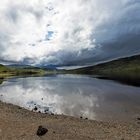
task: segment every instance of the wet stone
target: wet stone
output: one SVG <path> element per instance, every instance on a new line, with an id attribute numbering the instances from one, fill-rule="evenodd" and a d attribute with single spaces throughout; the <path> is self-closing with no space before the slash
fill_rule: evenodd
<path id="1" fill-rule="evenodd" d="M 56 114 L 52 113 L 50 114 L 53 116 Z"/>
<path id="2" fill-rule="evenodd" d="M 35 106 L 33 110 L 36 111 L 39 109 Z"/>

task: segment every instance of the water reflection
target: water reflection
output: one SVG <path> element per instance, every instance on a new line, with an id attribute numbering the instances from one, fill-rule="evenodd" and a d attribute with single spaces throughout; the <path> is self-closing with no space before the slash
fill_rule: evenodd
<path id="1" fill-rule="evenodd" d="M 96 120 L 122 118 L 128 117 L 132 117 L 136 115 L 140 112 L 140 88 L 122 85 L 118 83 L 111 81 L 97 79 L 84 76 L 68 75 L 55 75 L 57 76 L 43 77 L 22 78 L 12 79 L 7 80 L 9 81 L 4 81 L 2 85 L 0 85 L 0 100 L 21 106 L 31 110 L 36 106 L 37 106 L 42 113 L 46 111 L 51 112 L 58 114 L 64 114 L 78 117 L 82 116 L 91 119 L 96 119 Z"/>

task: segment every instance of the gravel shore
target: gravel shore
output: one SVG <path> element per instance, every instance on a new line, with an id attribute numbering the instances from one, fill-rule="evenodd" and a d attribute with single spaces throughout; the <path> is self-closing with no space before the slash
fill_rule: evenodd
<path id="1" fill-rule="evenodd" d="M 119 121 L 113 122 L 102 122 L 77 118 L 65 116 L 63 115 L 51 115 L 38 113 L 29 111 L 20 107 L 0 102 L 0 140 L 140 140 L 140 118 L 135 118 L 137 119 L 130 122 L 123 122 Z M 44 135 L 39 137 L 36 133 L 38 128 L 41 124 L 43 127 L 48 129 L 48 132 Z"/>

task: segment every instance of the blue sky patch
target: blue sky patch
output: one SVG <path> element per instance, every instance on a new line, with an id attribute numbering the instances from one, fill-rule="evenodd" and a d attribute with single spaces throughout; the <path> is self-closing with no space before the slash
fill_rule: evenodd
<path id="1" fill-rule="evenodd" d="M 53 36 L 54 32 L 52 31 L 48 31 L 47 36 L 46 34 L 45 40 L 50 40 Z"/>

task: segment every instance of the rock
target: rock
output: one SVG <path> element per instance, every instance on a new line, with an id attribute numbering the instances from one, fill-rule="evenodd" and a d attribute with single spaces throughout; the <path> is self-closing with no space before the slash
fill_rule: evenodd
<path id="1" fill-rule="evenodd" d="M 36 111 L 39 109 L 35 106 L 33 110 Z"/>
<path id="2" fill-rule="evenodd" d="M 52 116 L 54 116 L 54 113 L 51 113 Z"/>
<path id="3" fill-rule="evenodd" d="M 44 111 L 46 114 L 49 110 L 50 109 L 45 109 Z"/>
<path id="4" fill-rule="evenodd" d="M 22 107 L 18 107 L 18 109 L 22 109 Z"/>
<path id="5" fill-rule="evenodd" d="M 80 116 L 81 119 L 84 117 Z"/>
<path id="6" fill-rule="evenodd" d="M 138 117 L 137 120 L 140 120 L 140 117 Z"/>
<path id="7" fill-rule="evenodd" d="M 85 118 L 85 120 L 88 120 L 88 118 Z"/>
<path id="8" fill-rule="evenodd" d="M 39 136 L 41 136 L 45 135 L 48 131 L 48 129 L 43 127 L 44 126 L 39 126 L 36 134 Z"/>
<path id="9" fill-rule="evenodd" d="M 43 98 L 40 99 L 43 100 Z"/>

